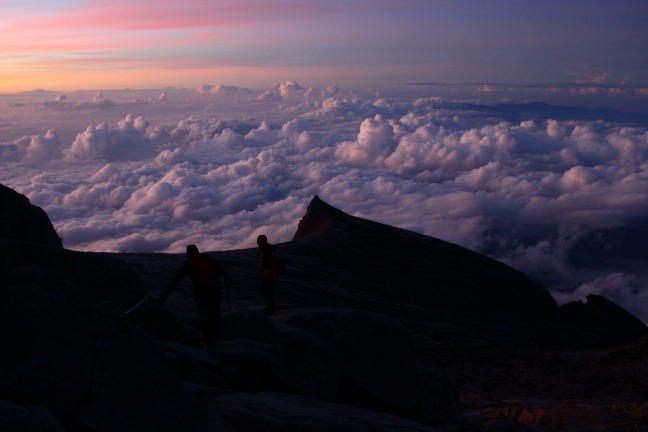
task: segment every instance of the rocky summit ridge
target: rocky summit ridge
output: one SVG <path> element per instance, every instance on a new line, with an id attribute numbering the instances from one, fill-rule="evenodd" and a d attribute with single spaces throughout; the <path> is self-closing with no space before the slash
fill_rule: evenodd
<path id="1" fill-rule="evenodd" d="M 0 232 L 0 414 L 0 430 L 41 431 L 364 431 L 635 430 L 648 419 L 648 374 L 645 367 L 648 351 L 645 324 L 600 295 L 559 307 L 548 291 L 513 268 L 454 244 L 346 214 L 315 196 L 298 226 L 293 241 L 276 245 L 288 269 L 277 285 L 278 313 L 268 318 L 262 311 L 255 249 L 209 252 L 227 271 L 222 340 L 209 350 L 198 346 L 200 324 L 189 284 L 180 285 L 163 307 L 155 301 L 183 260 L 183 255 L 81 253 L 64 249 L 46 214 L 21 195 L 0 185 L 0 224 L 13 227 Z"/>
<path id="2" fill-rule="evenodd" d="M 646 326 L 638 319 L 609 300 L 597 295 L 589 295 L 586 302 L 573 302 L 560 307 L 545 287 L 505 264 L 454 244 L 420 234 L 351 216 L 331 206 L 315 195 L 299 225 L 293 240 L 300 255 L 313 258 L 327 268 L 334 269 L 330 283 L 338 283 L 348 277 L 346 284 L 353 286 L 355 291 L 364 291 L 373 295 L 381 294 L 402 302 L 414 302 L 426 308 L 426 312 L 456 322 L 460 320 L 470 327 L 470 332 L 484 331 L 481 337 L 488 337 L 487 329 L 479 329 L 485 321 L 489 323 L 491 336 L 503 333 L 523 333 L 526 342 L 551 346 L 598 346 L 636 339 L 646 334 Z M 348 276 L 347 271 L 354 268 L 360 270 Z"/>

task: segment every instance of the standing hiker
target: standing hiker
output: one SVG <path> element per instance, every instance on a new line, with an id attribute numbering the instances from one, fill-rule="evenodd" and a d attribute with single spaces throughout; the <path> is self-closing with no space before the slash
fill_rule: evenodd
<path id="1" fill-rule="evenodd" d="M 258 256 L 260 268 L 261 287 L 266 305 L 265 312 L 270 315 L 275 313 L 275 295 L 274 290 L 275 282 L 279 275 L 279 260 L 275 246 L 269 243 L 266 235 L 259 235 L 257 239 L 258 251 Z"/>
<path id="2" fill-rule="evenodd" d="M 203 322 L 203 332 L 205 344 L 210 347 L 220 337 L 220 312 L 222 277 L 224 273 L 222 267 L 206 254 L 200 253 L 196 245 L 188 245 L 186 249 L 186 259 L 174 277 L 158 300 L 163 303 L 169 295 L 177 286 L 185 276 L 189 276 L 194 282 L 193 293 L 195 300 Z"/>

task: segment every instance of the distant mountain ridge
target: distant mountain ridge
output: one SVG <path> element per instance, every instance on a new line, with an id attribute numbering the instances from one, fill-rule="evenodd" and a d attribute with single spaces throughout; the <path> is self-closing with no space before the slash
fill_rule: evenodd
<path id="1" fill-rule="evenodd" d="M 549 104 L 544 102 L 530 102 L 528 103 L 505 103 L 492 105 L 474 104 L 462 104 L 463 108 L 494 115 L 516 123 L 526 120 L 533 119 L 548 119 L 562 121 L 567 121 L 571 120 L 580 121 L 592 121 L 601 120 L 615 122 L 644 127 L 648 126 L 648 114 L 639 112 L 626 112 L 604 107 L 592 108 Z"/>

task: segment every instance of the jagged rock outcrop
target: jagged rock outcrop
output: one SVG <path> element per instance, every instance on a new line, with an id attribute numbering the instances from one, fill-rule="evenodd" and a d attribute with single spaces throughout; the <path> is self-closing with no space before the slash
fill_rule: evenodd
<path id="1" fill-rule="evenodd" d="M 309 236 L 318 233 L 328 226 L 331 221 L 336 220 L 350 220 L 350 216 L 345 213 L 326 203 L 316 195 L 315 195 L 308 207 L 307 212 L 300 221 L 296 232 L 292 240 L 298 240 Z"/>
<path id="2" fill-rule="evenodd" d="M 47 215 L 42 209 L 30 203 L 29 199 L 23 195 L 1 184 L 0 185 L 0 240 L 16 240 L 52 246 L 60 249 L 63 247 L 61 238 L 59 237 Z"/>
<path id="3" fill-rule="evenodd" d="M 559 307 L 560 318 L 567 323 L 588 333 L 597 335 L 604 343 L 609 344 L 621 343 L 635 340 L 648 335 L 648 327 L 637 318 L 624 309 L 600 295 L 591 294 L 586 297 L 586 302 L 578 301 L 568 303 Z"/>

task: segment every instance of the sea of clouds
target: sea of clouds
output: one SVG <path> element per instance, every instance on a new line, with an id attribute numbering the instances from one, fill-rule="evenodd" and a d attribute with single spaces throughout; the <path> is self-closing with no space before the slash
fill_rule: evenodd
<path id="1" fill-rule="evenodd" d="M 203 250 L 223 250 L 254 247 L 257 234 L 266 233 L 274 244 L 289 241 L 314 194 L 347 213 L 444 239 L 496 258 L 545 283 L 561 303 L 593 293 L 603 294 L 648 322 L 648 277 L 645 254 L 636 256 L 626 264 L 586 265 L 574 257 L 574 250 L 597 244 L 593 239 L 627 227 L 646 236 L 648 213 L 648 133 L 645 126 L 605 120 L 554 120 L 550 115 L 511 120 L 510 112 L 433 97 L 394 99 L 339 90 L 335 87 L 314 90 L 289 81 L 259 92 L 231 86 L 204 86 L 196 90 L 167 89 L 146 94 L 128 90 L 118 92 L 57 94 L 43 91 L 0 97 L 0 182 L 28 196 L 32 203 L 46 210 L 66 248 L 84 251 L 182 252 L 187 244 L 195 243 Z M 604 256 L 605 250 L 591 253 Z"/>

